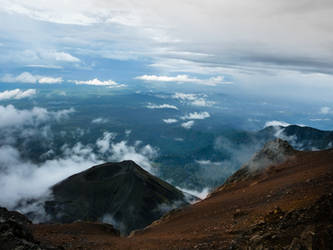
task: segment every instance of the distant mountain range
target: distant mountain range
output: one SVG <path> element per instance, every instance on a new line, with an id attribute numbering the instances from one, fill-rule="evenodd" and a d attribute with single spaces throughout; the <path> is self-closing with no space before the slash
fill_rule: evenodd
<path id="1" fill-rule="evenodd" d="M 309 127 L 300 126 L 296 125 L 291 125 L 286 127 L 278 126 L 271 126 L 264 129 L 258 132 L 259 137 L 265 136 L 269 139 L 273 137 L 277 137 L 285 140 L 289 142 L 295 149 L 302 150 L 309 150 L 311 151 L 328 149 L 333 147 L 333 131 L 324 131 Z"/>

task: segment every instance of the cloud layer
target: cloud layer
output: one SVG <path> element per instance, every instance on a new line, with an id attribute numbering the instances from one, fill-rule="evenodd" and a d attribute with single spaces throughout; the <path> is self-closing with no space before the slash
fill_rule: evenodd
<path id="1" fill-rule="evenodd" d="M 178 109 L 175 105 L 165 104 L 158 105 L 150 103 L 146 106 L 146 108 L 151 109 L 171 109 L 178 110 Z"/>
<path id="2" fill-rule="evenodd" d="M 19 89 L 15 89 L 13 90 L 8 90 L 1 92 L 0 93 L 0 100 L 18 99 L 20 99 L 32 97 L 36 95 L 36 90 L 34 89 L 21 90 Z"/>
<path id="3" fill-rule="evenodd" d="M 173 77 L 171 76 L 167 76 L 147 75 L 142 75 L 144 76 L 139 76 L 135 78 L 135 79 L 147 81 L 158 82 L 167 82 L 188 83 L 192 83 L 210 86 L 215 86 L 219 84 L 230 84 L 230 82 L 225 82 L 223 77 L 221 76 L 212 77 L 208 79 L 200 79 L 192 77 L 190 77 L 187 75 L 178 75 Z"/>
<path id="4" fill-rule="evenodd" d="M 57 78 L 47 76 L 35 75 L 32 74 L 28 72 L 24 72 L 16 76 L 9 74 L 4 75 L 0 80 L 1 82 L 10 83 L 29 83 L 36 84 L 34 83 L 45 84 L 54 84 L 63 82 L 62 78 L 60 77 L 55 77 Z"/>
<path id="5" fill-rule="evenodd" d="M 77 85 L 86 85 L 103 86 L 107 86 L 113 88 L 125 87 L 127 85 L 121 84 L 120 84 L 112 80 L 110 80 L 102 81 L 96 78 L 94 79 L 85 81 L 79 80 L 72 80 L 71 82 L 75 83 Z"/>

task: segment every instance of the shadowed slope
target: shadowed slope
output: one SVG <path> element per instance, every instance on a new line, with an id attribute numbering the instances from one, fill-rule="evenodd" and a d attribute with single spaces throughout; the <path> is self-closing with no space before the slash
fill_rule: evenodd
<path id="1" fill-rule="evenodd" d="M 153 176 L 141 168 L 132 161 L 124 161 L 119 163 L 108 163 L 92 167 L 85 171 L 72 176 L 52 187 L 53 200 L 47 201 L 45 206 L 47 213 L 51 215 L 52 221 L 56 222 L 69 223 L 79 220 L 92 221 L 103 221 L 112 224 L 125 234 L 134 229 L 142 228 L 159 218 L 166 212 L 171 209 L 186 204 L 185 198 L 182 192 L 165 182 Z"/>

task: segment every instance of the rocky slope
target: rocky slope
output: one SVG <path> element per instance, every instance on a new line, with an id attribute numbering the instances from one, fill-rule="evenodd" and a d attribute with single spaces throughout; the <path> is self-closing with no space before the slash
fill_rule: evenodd
<path id="1" fill-rule="evenodd" d="M 22 250 L 40 250 L 63 249 L 61 248 L 53 247 L 49 245 L 42 244 L 33 237 L 32 232 L 30 228 L 31 222 L 23 215 L 17 212 L 9 211 L 5 208 L 0 207 L 0 249 L 3 250 L 21 249 Z"/>
<path id="2" fill-rule="evenodd" d="M 66 245 L 69 239 L 64 236 L 64 231 L 71 228 L 73 224 L 63 225 L 61 229 L 53 225 L 36 225 L 32 226 L 35 237 L 41 241 L 50 242 L 56 245 L 62 245 L 69 249 L 332 249 L 332 227 L 333 159 L 333 150 L 314 152 L 301 152 L 291 150 L 292 154 L 285 162 L 261 166 L 259 171 L 244 178 L 233 177 L 234 181 L 222 185 L 206 199 L 193 205 L 180 209 L 171 212 L 144 229 L 136 232 L 127 238 L 94 233 L 93 229 L 84 234 L 76 234 L 76 239 L 72 239 L 70 246 Z M 281 148 L 290 149 L 287 144 Z M 282 141 L 276 145 L 283 145 Z M 83 225 L 81 230 L 86 229 Z"/>
<path id="3" fill-rule="evenodd" d="M 246 163 L 235 173 L 226 180 L 226 184 L 234 182 L 238 182 L 262 172 L 267 167 L 280 164 L 291 158 L 296 152 L 289 144 L 288 142 L 278 138 L 265 144 L 263 148 L 259 152 L 255 153 L 251 159 Z"/>
<path id="4" fill-rule="evenodd" d="M 74 175 L 59 183 L 52 187 L 52 193 L 53 199 L 45 202 L 45 209 L 51 218 L 50 222 L 70 223 L 78 220 L 85 221 L 102 221 L 112 224 L 124 234 L 128 234 L 132 230 L 145 227 L 171 209 L 188 204 L 182 192 L 167 183 L 148 173 L 132 161 L 125 161 L 118 163 L 107 163 L 93 167 L 83 172 Z"/>

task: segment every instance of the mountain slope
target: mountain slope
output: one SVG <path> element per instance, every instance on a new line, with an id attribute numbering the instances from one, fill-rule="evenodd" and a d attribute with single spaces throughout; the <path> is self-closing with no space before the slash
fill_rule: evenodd
<path id="1" fill-rule="evenodd" d="M 291 158 L 296 152 L 289 144 L 288 142 L 278 138 L 265 144 L 263 148 L 259 152 L 255 153 L 251 159 L 246 163 L 242 167 L 226 180 L 226 184 L 234 182 L 243 180 L 261 172 L 267 167 L 280 164 Z"/>
<path id="2" fill-rule="evenodd" d="M 240 180 L 222 185 L 206 199 L 193 205 L 169 213 L 143 230 L 136 232 L 127 238 L 97 236 L 93 234 L 87 235 L 77 235 L 78 239 L 71 242 L 72 249 L 88 247 L 94 243 L 94 249 L 105 249 L 109 248 L 120 249 L 246 249 L 250 247 L 254 249 L 311 249 L 330 249 L 333 238 L 332 230 L 333 192 L 333 150 L 313 152 L 303 152 L 295 151 L 292 156 L 284 162 L 273 165 L 262 166 L 256 174 Z M 40 225 L 34 228 L 34 233 L 37 238 L 43 241 L 45 233 L 54 232 L 48 239 L 53 243 L 62 245 L 64 241 L 56 235 L 61 235 L 64 231 L 57 231 L 53 225 Z M 79 239 L 86 239 L 86 243 Z"/>
<path id="3" fill-rule="evenodd" d="M 53 199 L 45 202 L 45 210 L 51 217 L 52 222 L 70 223 L 77 220 L 94 221 L 103 221 L 112 224 L 125 234 L 129 233 L 131 230 L 145 227 L 153 221 L 159 218 L 170 209 L 187 204 L 184 196 L 182 192 L 165 182 L 153 176 L 141 168 L 132 161 L 125 161 L 118 163 L 107 163 L 93 167 L 83 172 L 74 175 L 59 183 L 52 187 L 52 191 Z"/>

